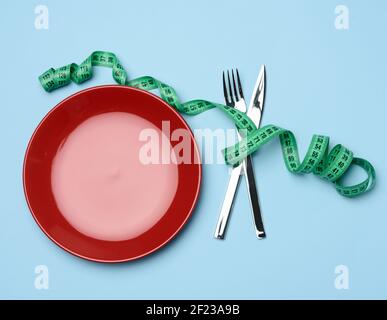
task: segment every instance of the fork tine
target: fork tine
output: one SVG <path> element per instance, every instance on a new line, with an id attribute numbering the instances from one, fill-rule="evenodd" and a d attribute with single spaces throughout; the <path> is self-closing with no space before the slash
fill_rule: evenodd
<path id="1" fill-rule="evenodd" d="M 233 97 L 231 84 L 229 71 L 227 71 L 228 83 L 229 92 L 230 96 L 231 103 L 234 104 L 235 102 Z"/>
<path id="2" fill-rule="evenodd" d="M 239 92 L 240 97 L 243 99 L 244 99 L 244 95 L 243 94 L 241 82 L 239 74 L 238 69 L 236 69 L 237 79 L 238 86 Z"/>
<path id="3" fill-rule="evenodd" d="M 225 77 L 225 73 L 223 70 L 223 85 L 224 97 L 227 105 L 228 104 L 230 103 L 230 102 L 227 90 Z"/>
<path id="4" fill-rule="evenodd" d="M 232 79 L 233 83 L 234 95 L 236 101 L 239 101 L 240 100 L 238 96 L 238 92 L 237 91 L 235 78 L 234 74 L 234 70 L 232 68 Z"/>

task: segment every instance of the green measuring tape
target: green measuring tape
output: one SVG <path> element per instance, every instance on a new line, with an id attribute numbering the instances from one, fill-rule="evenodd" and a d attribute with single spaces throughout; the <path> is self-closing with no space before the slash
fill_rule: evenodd
<path id="1" fill-rule="evenodd" d="M 223 150 L 226 163 L 232 165 L 236 165 L 248 155 L 254 152 L 267 142 L 278 136 L 280 140 L 284 159 L 287 169 L 294 173 L 313 173 L 333 183 L 340 194 L 347 197 L 354 197 L 369 191 L 374 187 L 376 177 L 374 168 L 368 161 L 360 158 L 355 158 L 350 150 L 338 143 L 329 153 L 329 137 L 320 135 L 314 135 L 311 142 L 304 160 L 300 161 L 295 137 L 292 132 L 274 125 L 267 125 L 258 129 L 247 115 L 231 107 L 203 100 L 194 100 L 183 103 L 180 102 L 174 89 L 168 85 L 150 76 L 140 77 L 129 81 L 126 72 L 113 52 L 95 51 L 86 60 L 79 65 L 73 63 L 57 69 L 52 68 L 40 75 L 39 80 L 44 89 L 49 92 L 66 85 L 72 81 L 79 84 L 91 78 L 94 66 L 111 67 L 114 80 L 119 84 L 134 87 L 148 91 L 158 89 L 163 100 L 180 112 L 189 115 L 196 115 L 212 108 L 219 108 L 231 119 L 242 132 L 246 132 L 242 141 Z M 352 186 L 346 186 L 342 184 L 343 175 L 351 165 L 358 165 L 366 171 L 368 177 L 360 183 Z"/>

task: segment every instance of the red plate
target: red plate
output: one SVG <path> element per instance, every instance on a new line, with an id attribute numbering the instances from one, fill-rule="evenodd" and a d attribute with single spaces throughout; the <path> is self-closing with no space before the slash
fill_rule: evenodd
<path id="1" fill-rule="evenodd" d="M 31 213 L 39 226 L 49 238 L 62 248 L 79 257 L 98 262 L 123 262 L 143 257 L 157 250 L 170 241 L 182 228 L 192 213 L 199 194 L 201 177 L 200 155 L 193 135 L 183 118 L 170 106 L 157 96 L 142 90 L 124 86 L 99 86 L 79 92 L 62 101 L 48 113 L 38 126 L 31 138 L 25 155 L 23 175 L 24 191 Z M 170 202 L 161 213 L 161 218 L 143 232 L 129 239 L 109 240 L 91 236 L 74 225 L 68 218 L 68 212 L 64 214 L 63 206 L 59 205 L 53 177 L 54 160 L 58 159 L 57 155 L 70 138 L 72 133 L 92 117 L 104 115 L 115 112 L 124 113 L 142 118 L 161 130 L 163 121 L 169 120 L 171 133 L 177 129 L 183 129 L 187 131 L 191 150 L 191 161 L 186 162 L 176 165 L 176 191 Z M 147 179 L 150 186 L 161 183 Z M 169 140 L 172 148 L 180 142 Z M 77 201 L 87 201 L 81 195 Z M 71 208 L 71 202 L 67 198 L 68 208 Z M 139 199 L 130 199 L 130 203 Z M 85 146 L 85 150 L 89 150 L 89 146 Z M 76 211 L 80 208 L 72 206 Z M 86 190 L 80 189 L 81 194 Z M 78 216 L 83 216 L 81 211 Z"/>

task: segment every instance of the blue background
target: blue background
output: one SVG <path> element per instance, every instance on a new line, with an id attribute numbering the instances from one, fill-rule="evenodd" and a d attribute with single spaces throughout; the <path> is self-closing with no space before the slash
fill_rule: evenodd
<path id="1" fill-rule="evenodd" d="M 166 299 L 175 298 L 244 299 L 301 298 L 312 299 L 387 298 L 387 256 L 386 163 L 385 121 L 387 116 L 386 61 L 387 2 L 383 1 L 224 1 L 54 1 L 9 1 L 1 1 L 0 37 L 2 42 L 1 60 L 1 107 L 0 250 L 0 298 L 89 298 Z M 338 195 L 332 186 L 313 176 L 294 176 L 285 169 L 277 140 L 253 156 L 261 204 L 268 236 L 266 240 L 258 241 L 253 231 L 250 211 L 244 183 L 241 184 L 225 242 L 214 240 L 213 233 L 229 175 L 226 165 L 205 165 L 200 200 L 192 219 L 180 235 L 161 251 L 140 261 L 117 265 L 102 265 L 76 258 L 57 247 L 42 233 L 33 220 L 25 203 L 21 177 L 23 156 L 30 136 L 43 116 L 59 101 L 80 89 L 99 84 L 112 83 L 111 70 L 98 68 L 93 79 L 79 86 L 73 84 L 47 95 L 37 81 L 38 75 L 50 67 L 58 67 L 71 62 L 81 62 L 94 50 L 115 51 L 131 78 L 149 74 L 175 87 L 183 102 L 197 97 L 222 103 L 221 70 L 237 66 L 241 74 L 246 96 L 250 96 L 261 62 L 267 65 L 266 107 L 263 124 L 273 123 L 292 130 L 297 137 L 303 155 L 313 133 L 330 135 L 333 143 L 343 143 L 359 156 L 370 160 L 377 170 L 378 182 L 374 191 L 356 199 L 347 199 Z M 185 117 L 192 128 L 233 128 L 232 124 L 215 109 L 195 117 Z M 334 8 L 340 4 L 348 5 L 350 15 L 350 30 L 336 30 Z M 35 265 L 48 265 L 50 278 L 49 290 L 38 290 L 34 288 Z M 48 30 L 36 30 L 34 9 L 37 4 L 47 4 L 50 16 Z M 334 285 L 336 266 L 342 264 L 349 268 L 349 290 L 337 290 Z"/>

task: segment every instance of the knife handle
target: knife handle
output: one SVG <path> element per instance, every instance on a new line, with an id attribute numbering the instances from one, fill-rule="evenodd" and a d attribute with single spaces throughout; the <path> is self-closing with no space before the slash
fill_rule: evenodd
<path id="1" fill-rule="evenodd" d="M 252 160 L 252 156 L 248 156 L 243 163 L 245 174 L 246 181 L 249 195 L 250 203 L 252 210 L 256 234 L 259 239 L 262 239 L 266 237 L 266 234 L 264 228 L 258 197 L 258 193 L 256 184 L 255 179 Z"/>

